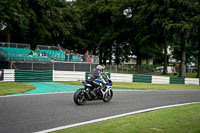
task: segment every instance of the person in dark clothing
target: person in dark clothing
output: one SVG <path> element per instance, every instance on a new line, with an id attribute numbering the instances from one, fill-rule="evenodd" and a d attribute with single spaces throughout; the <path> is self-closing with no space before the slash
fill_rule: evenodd
<path id="1" fill-rule="evenodd" d="M 72 62 L 73 50 L 70 51 L 70 56 L 69 61 Z"/>
<path id="2" fill-rule="evenodd" d="M 70 54 L 70 52 L 67 48 L 66 50 L 65 55 L 65 61 L 68 61 L 68 58 Z"/>
<path id="3" fill-rule="evenodd" d="M 97 90 L 102 88 L 103 86 L 103 84 L 107 84 L 107 83 L 104 79 L 102 75 L 103 71 L 105 67 L 101 65 L 98 65 L 93 71 L 90 75 L 90 79 L 87 79 L 86 82 L 90 83 L 94 88 L 92 92 L 92 94 L 94 97 L 98 97 L 96 95 Z"/>

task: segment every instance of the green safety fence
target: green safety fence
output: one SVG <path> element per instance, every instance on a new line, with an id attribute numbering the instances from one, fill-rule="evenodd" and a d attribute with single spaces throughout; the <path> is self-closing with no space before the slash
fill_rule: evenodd
<path id="1" fill-rule="evenodd" d="M 52 76 L 53 78 L 52 74 L 53 76 L 52 72 L 53 74 L 52 70 L 39 71 L 23 70 L 15 70 L 15 81 L 20 82 L 46 82 L 51 81 L 53 80 Z"/>
<path id="2" fill-rule="evenodd" d="M 179 77 L 175 77 L 177 78 L 173 77 L 170 77 L 170 84 L 185 84 L 185 78 Z"/>
<path id="3" fill-rule="evenodd" d="M 150 75 L 135 75 L 134 73 L 133 78 L 133 82 L 139 82 L 148 83 L 152 83 L 152 76 Z"/>

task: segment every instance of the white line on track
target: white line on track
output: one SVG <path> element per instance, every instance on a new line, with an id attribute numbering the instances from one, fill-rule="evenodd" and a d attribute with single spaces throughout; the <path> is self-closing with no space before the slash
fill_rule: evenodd
<path id="1" fill-rule="evenodd" d="M 48 95 L 57 94 L 70 93 L 74 93 L 74 91 L 71 91 L 67 92 L 58 92 L 48 93 L 44 93 L 30 94 L 24 94 L 14 95 L 0 96 L 0 98 L 9 97 L 14 97 L 27 96 L 41 95 Z"/>
<path id="2" fill-rule="evenodd" d="M 36 133 L 47 133 L 59 130 L 70 128 L 83 125 L 94 123 L 103 121 L 116 118 L 122 117 L 130 115 L 134 115 L 135 114 L 147 112 L 157 110 L 166 108 L 179 106 L 192 104 L 196 103 L 200 103 L 200 102 L 193 102 L 189 103 L 185 103 L 181 104 L 170 105 L 158 107 L 146 109 L 132 112 L 121 114 L 108 117 L 97 119 L 84 122 L 77 123 L 64 126 L 54 128 L 41 131 L 35 132 Z"/>
<path id="3" fill-rule="evenodd" d="M 70 91 L 68 92 L 57 92 L 47 93 L 43 93 L 29 94 L 25 94 L 13 95 L 15 94 L 12 95 L 0 96 L 0 98 L 11 97 L 27 96 L 29 96 L 41 95 L 45 95 L 60 94 L 69 93 L 73 93 L 76 91 Z M 175 92 L 176 91 L 181 92 L 185 92 L 183 91 L 188 92 L 186 91 L 195 92 L 195 91 L 199 92 L 200 90 L 120 90 L 114 89 L 115 92 L 120 92 L 135 91 L 150 92 L 154 91 L 158 92 L 159 91 L 165 92 L 166 91 L 172 91 L 170 92 L 174 91 Z"/>

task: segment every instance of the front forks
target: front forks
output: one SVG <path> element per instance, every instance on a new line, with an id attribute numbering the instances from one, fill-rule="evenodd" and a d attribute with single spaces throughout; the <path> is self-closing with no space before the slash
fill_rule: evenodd
<path id="1" fill-rule="evenodd" d="M 106 90 L 104 92 L 102 88 L 101 90 L 103 97 L 104 99 L 107 92 L 108 93 L 109 93 L 110 96 L 111 94 L 111 92 L 110 92 L 111 88 L 107 87 L 106 86 Z"/>

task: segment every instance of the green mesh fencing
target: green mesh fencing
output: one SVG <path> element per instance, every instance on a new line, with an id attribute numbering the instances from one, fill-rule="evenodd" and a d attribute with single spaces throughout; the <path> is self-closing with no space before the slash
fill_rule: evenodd
<path id="1" fill-rule="evenodd" d="M 152 76 L 150 75 L 133 75 L 133 82 L 139 82 L 148 83 L 152 83 Z"/>
<path id="2" fill-rule="evenodd" d="M 52 70 L 38 71 L 22 70 L 15 70 L 15 81 L 20 82 L 45 82 L 52 81 L 53 77 L 52 79 Z"/>

